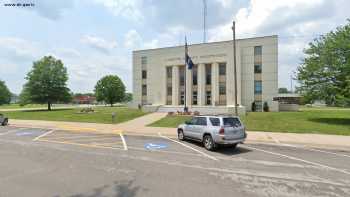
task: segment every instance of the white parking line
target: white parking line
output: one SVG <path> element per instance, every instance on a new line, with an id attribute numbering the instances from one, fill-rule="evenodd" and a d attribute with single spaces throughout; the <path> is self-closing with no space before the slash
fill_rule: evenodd
<path id="1" fill-rule="evenodd" d="M 122 140 L 123 144 L 124 150 L 128 150 L 128 148 L 124 137 L 121 131 L 119 134 Z"/>
<path id="2" fill-rule="evenodd" d="M 312 148 L 305 147 L 306 150 L 309 150 L 319 152 L 330 154 L 337 155 L 337 156 L 341 156 L 350 158 L 350 155 L 340 154 L 341 153 L 330 152 L 322 150 L 320 150 Z"/>
<path id="3" fill-rule="evenodd" d="M 171 141 L 179 144 L 183 146 L 199 153 L 204 156 L 216 161 L 218 161 L 218 159 L 210 155 L 196 149 L 186 144 L 182 143 L 178 141 L 162 135 L 161 133 L 158 133 L 159 136 L 163 138 L 167 139 Z"/>
<path id="4" fill-rule="evenodd" d="M 324 168 L 339 172 L 349 175 L 350 175 L 350 172 L 349 172 L 345 170 L 332 167 L 322 164 L 305 160 L 300 158 L 295 157 L 286 155 L 279 153 L 269 151 L 258 148 L 253 147 L 245 145 L 241 145 L 241 147 L 245 147 L 246 148 L 255 150 L 267 153 L 274 155 L 281 156 L 279 157 L 284 157 L 289 159 L 298 161 L 310 164 Z"/>
<path id="5" fill-rule="evenodd" d="M 33 139 L 33 141 L 36 141 L 45 136 L 50 134 L 54 132 L 56 130 L 50 130 L 50 131 L 43 133 L 45 134 L 40 135 Z"/>

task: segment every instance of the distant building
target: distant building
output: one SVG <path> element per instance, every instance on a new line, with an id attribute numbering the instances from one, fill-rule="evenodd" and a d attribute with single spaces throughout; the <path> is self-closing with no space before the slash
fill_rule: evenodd
<path id="1" fill-rule="evenodd" d="M 96 103 L 96 97 L 92 96 L 84 95 L 80 95 L 78 96 L 74 96 L 73 101 L 74 104 L 92 104 Z"/>
<path id="2" fill-rule="evenodd" d="M 133 51 L 133 106 L 142 105 L 144 109 L 151 111 L 170 111 L 183 110 L 185 100 L 189 110 L 204 113 L 233 113 L 235 105 L 234 84 L 233 46 L 232 41 L 227 41 L 189 45 L 189 53 L 195 65 L 192 70 L 185 68 L 184 61 L 184 46 L 179 46 L 163 48 Z M 238 90 L 237 101 L 240 113 L 244 113 L 251 110 L 252 103 L 255 102 L 257 111 L 262 111 L 263 103 L 267 102 L 271 111 L 278 111 L 278 102 L 272 99 L 278 95 L 278 36 L 267 36 L 244 39 L 240 39 L 236 41 L 237 73 L 237 86 Z M 187 89 L 185 99 L 185 84 Z"/>
<path id="3" fill-rule="evenodd" d="M 302 96 L 298 94 L 286 93 L 282 94 L 278 94 L 278 96 L 273 98 L 274 101 L 278 101 L 279 105 L 279 111 L 298 111 Z"/>

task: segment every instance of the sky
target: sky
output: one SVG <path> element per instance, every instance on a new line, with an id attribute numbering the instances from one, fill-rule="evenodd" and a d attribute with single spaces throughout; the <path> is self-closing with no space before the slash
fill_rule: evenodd
<path id="1" fill-rule="evenodd" d="M 0 80 L 4 80 L 12 93 L 20 93 L 25 82 L 25 77 L 32 67 L 33 63 L 46 55 L 52 55 L 62 60 L 67 68 L 69 75 L 68 87 L 74 92 L 84 93 L 92 92 L 97 81 L 104 76 L 109 74 L 118 75 L 123 81 L 128 91 L 132 91 L 132 65 L 131 56 L 133 50 L 183 45 L 185 34 L 190 44 L 203 42 L 203 0 L 53 0 L 0 0 Z M 228 40 L 232 39 L 231 23 L 236 20 L 236 31 L 238 39 L 258 36 L 279 35 L 279 87 L 285 87 L 290 88 L 290 77 L 301 63 L 303 56 L 303 51 L 313 39 L 346 23 L 346 19 L 350 17 L 348 10 L 350 4 L 349 0 L 217 0 L 207 0 L 207 12 L 208 42 Z M 28 3 L 34 6 L 20 7 L 14 7 L 4 6 L 8 3 Z"/>

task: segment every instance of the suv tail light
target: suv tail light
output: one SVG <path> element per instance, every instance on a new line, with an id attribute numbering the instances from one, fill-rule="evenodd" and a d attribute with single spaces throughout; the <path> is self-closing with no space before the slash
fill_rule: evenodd
<path id="1" fill-rule="evenodd" d="M 221 127 L 219 131 L 219 134 L 224 135 L 225 132 L 224 127 Z"/>

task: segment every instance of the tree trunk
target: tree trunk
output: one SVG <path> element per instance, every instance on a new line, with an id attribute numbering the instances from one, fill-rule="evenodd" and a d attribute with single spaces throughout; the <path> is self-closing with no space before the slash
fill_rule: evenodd
<path id="1" fill-rule="evenodd" d="M 113 107 L 113 103 L 111 103 L 110 106 Z"/>
<path id="2" fill-rule="evenodd" d="M 48 111 L 51 111 L 51 102 L 48 102 Z"/>

